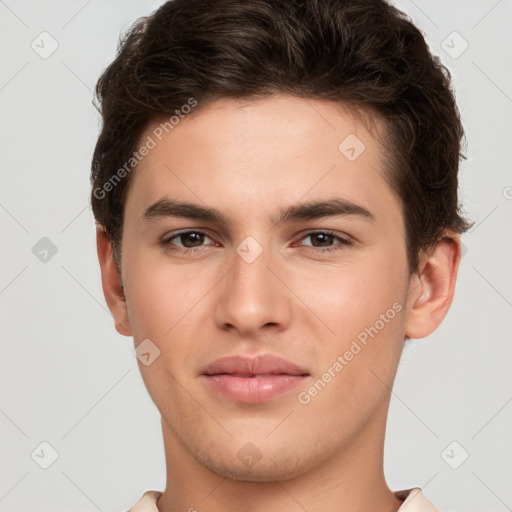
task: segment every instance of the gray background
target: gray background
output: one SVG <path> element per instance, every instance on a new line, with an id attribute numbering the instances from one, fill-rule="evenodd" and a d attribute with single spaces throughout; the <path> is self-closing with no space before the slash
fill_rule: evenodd
<path id="1" fill-rule="evenodd" d="M 1 325 L 0 448 L 0 511 L 120 511 L 133 505 L 145 490 L 165 488 L 165 465 L 159 415 L 145 389 L 137 367 L 132 340 L 117 334 L 103 299 L 95 250 L 95 229 L 88 201 L 90 160 L 99 128 L 99 115 L 92 104 L 92 90 L 102 69 L 113 59 L 120 31 L 124 31 L 135 19 L 154 10 L 161 2 L 135 0 L 17 1 L 0 1 L 0 76 L 1 142 L 0 223 L 2 230 L 0 288 Z M 454 303 L 442 326 L 430 337 L 406 345 L 392 398 L 385 451 L 385 473 L 393 490 L 422 486 L 426 496 L 445 512 L 501 512 L 512 509 L 512 415 L 511 338 L 512 278 L 511 263 L 512 174 L 510 170 L 512 121 L 512 4 L 511 0 L 447 1 L 395 1 L 425 33 L 428 43 L 451 70 L 468 140 L 467 157 L 460 171 L 461 197 L 475 226 L 463 240 L 465 246 Z M 59 455 L 52 464 L 52 448 Z"/>

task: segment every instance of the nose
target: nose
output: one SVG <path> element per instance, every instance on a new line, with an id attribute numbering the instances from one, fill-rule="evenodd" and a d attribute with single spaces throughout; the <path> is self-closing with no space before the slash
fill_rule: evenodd
<path id="1" fill-rule="evenodd" d="M 225 277 L 214 290 L 215 294 L 215 310 L 214 315 L 216 324 L 224 331 L 231 331 L 241 337 L 247 338 L 284 330 L 288 327 L 292 316 L 291 305 L 291 293 L 284 283 L 286 281 L 278 256 L 249 237 L 248 242 L 242 242 L 233 253 L 229 261 L 230 269 Z"/>

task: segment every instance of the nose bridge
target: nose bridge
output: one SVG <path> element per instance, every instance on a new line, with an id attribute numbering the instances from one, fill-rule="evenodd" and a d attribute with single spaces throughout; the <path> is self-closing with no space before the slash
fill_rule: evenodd
<path id="1" fill-rule="evenodd" d="M 216 320 L 220 327 L 236 329 L 247 335 L 268 324 L 281 324 L 286 322 L 287 305 L 282 284 L 268 267 L 276 267 L 276 262 L 271 250 L 266 248 L 253 237 L 249 235 L 236 247 L 230 259 L 230 270 L 227 275 L 223 285 L 219 291 L 221 296 L 217 297 Z"/>

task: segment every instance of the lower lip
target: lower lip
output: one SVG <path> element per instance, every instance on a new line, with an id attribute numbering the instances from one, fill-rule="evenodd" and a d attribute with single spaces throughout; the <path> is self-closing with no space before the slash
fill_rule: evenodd
<path id="1" fill-rule="evenodd" d="M 283 374 L 249 377 L 242 377 L 229 374 L 220 374 L 216 375 L 203 375 L 211 388 L 232 400 L 249 403 L 260 403 L 268 401 L 294 388 L 304 382 L 307 376 Z"/>

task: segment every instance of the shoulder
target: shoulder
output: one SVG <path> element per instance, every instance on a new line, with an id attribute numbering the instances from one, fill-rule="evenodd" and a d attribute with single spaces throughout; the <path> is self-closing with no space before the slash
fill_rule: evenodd
<path id="1" fill-rule="evenodd" d="M 162 492 L 153 490 L 147 490 L 132 508 L 122 512 L 159 512 L 157 505 L 157 501 L 162 494 Z"/>
<path id="2" fill-rule="evenodd" d="M 404 500 L 397 512 L 440 512 L 424 495 L 420 488 L 407 489 L 409 490 L 396 491 L 395 494 L 398 498 Z"/>
<path id="3" fill-rule="evenodd" d="M 412 489 L 404 490 L 395 492 L 396 496 L 404 501 L 397 512 L 441 512 L 428 500 L 427 500 L 420 488 L 414 488 Z M 157 502 L 162 493 L 159 491 L 149 490 L 144 493 L 134 506 L 125 512 L 159 512 L 157 506 Z"/>

